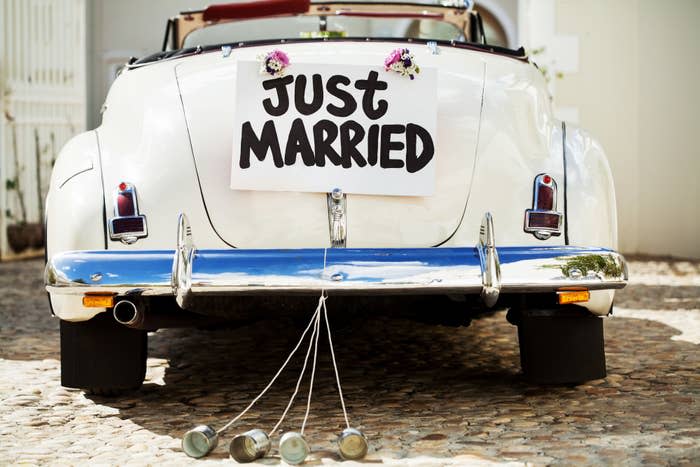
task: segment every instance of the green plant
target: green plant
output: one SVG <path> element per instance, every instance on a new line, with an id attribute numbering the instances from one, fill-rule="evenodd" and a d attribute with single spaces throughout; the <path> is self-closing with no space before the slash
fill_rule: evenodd
<path id="1" fill-rule="evenodd" d="M 547 65 L 536 63 L 537 68 L 543 76 L 546 82 L 549 83 L 554 79 L 563 79 L 564 75 L 561 71 L 554 71 L 550 73 L 550 69 Z M 546 47 L 542 46 L 542 47 L 532 49 L 528 51 L 528 55 L 534 58 L 542 54 L 546 51 Z M 552 62 L 553 66 L 556 62 Z"/>
<path id="2" fill-rule="evenodd" d="M 588 255 L 586 256 L 578 257 L 566 259 L 564 264 L 561 268 L 563 274 L 568 277 L 574 269 L 579 270 L 582 274 L 587 275 L 589 271 L 597 273 L 601 273 L 605 276 L 610 277 L 614 277 L 622 275 L 623 269 L 622 265 L 618 264 L 614 257 L 610 255 Z"/>

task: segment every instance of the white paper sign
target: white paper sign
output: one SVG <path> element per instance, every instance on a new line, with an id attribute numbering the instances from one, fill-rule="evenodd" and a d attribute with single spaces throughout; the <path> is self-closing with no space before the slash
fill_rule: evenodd
<path id="1" fill-rule="evenodd" d="M 280 79 L 259 75 L 259 63 L 252 61 L 242 61 L 238 63 L 234 124 L 231 187 L 238 190 L 329 192 L 338 187 L 347 193 L 386 195 L 427 196 L 433 194 L 435 181 L 437 98 L 437 74 L 435 69 L 423 68 L 414 80 L 378 67 L 292 63 Z"/>

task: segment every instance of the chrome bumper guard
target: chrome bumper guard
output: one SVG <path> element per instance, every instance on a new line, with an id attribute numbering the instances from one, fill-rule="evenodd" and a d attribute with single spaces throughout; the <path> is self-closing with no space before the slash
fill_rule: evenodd
<path id="1" fill-rule="evenodd" d="M 61 253 L 51 258 L 47 265 L 45 276 L 48 291 L 54 294 L 83 294 L 91 292 L 109 292 L 117 294 L 166 295 L 174 296 L 181 307 L 186 308 L 190 299 L 199 295 L 269 294 L 274 293 L 318 293 L 322 290 L 340 294 L 480 294 L 486 306 L 493 306 L 501 293 L 525 293 L 554 292 L 565 287 L 582 287 L 592 290 L 623 288 L 629 276 L 623 255 L 608 249 L 565 246 L 509 247 L 496 248 L 492 216 L 486 212 L 481 226 L 479 242 L 476 247 L 452 248 L 368 249 L 329 248 L 274 250 L 196 250 L 191 229 L 185 214 L 179 217 L 177 250 L 151 251 L 80 251 Z"/>

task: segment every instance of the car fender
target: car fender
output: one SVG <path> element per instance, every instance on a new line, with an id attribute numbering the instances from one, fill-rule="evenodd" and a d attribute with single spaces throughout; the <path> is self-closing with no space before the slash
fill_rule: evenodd
<path id="1" fill-rule="evenodd" d="M 586 132 L 573 125 L 566 124 L 566 145 L 564 154 L 566 165 L 566 227 L 569 245 L 592 246 L 617 249 L 617 218 L 615 192 L 611 170 L 602 146 Z"/>
<path id="2" fill-rule="evenodd" d="M 585 131 L 568 123 L 563 126 L 565 133 L 566 192 L 565 196 L 566 212 L 565 234 L 568 244 L 601 247 L 617 250 L 618 245 L 616 200 L 613 178 L 607 158 L 601 145 Z M 614 300 L 615 290 L 591 291 L 591 299 L 584 306 L 595 314 L 604 315 L 610 311 Z"/>
<path id="3" fill-rule="evenodd" d="M 45 216 L 46 228 L 46 253 L 48 258 L 62 252 L 78 250 L 100 250 L 105 249 L 104 199 L 99 164 L 99 149 L 96 132 L 90 131 L 74 136 L 62 149 L 55 163 L 51 178 L 49 191 L 47 195 Z M 81 296 L 58 296 L 50 294 L 51 305 L 55 315 L 63 319 L 71 320 L 71 310 L 80 313 L 81 319 L 85 319 L 85 312 L 80 302 Z M 96 314 L 103 309 L 92 309 Z"/>

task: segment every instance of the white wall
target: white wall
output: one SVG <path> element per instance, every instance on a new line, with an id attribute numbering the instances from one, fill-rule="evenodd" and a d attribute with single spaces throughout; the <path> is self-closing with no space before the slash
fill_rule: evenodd
<path id="1" fill-rule="evenodd" d="M 43 200 L 48 189 L 50 171 L 59 150 L 69 138 L 85 129 L 86 95 L 85 68 L 85 0 L 0 0 L 0 257 L 16 256 L 8 247 L 8 226 L 26 223 L 42 224 L 43 219 Z"/>
<path id="2" fill-rule="evenodd" d="M 647 0 L 520 0 L 520 38 L 528 48 L 546 47 L 545 52 L 535 58 L 538 62 L 563 73 L 563 78 L 555 79 L 551 87 L 559 116 L 579 124 L 598 138 L 606 149 L 616 183 L 619 217 L 620 249 L 625 252 L 700 258 L 700 196 L 697 179 L 700 174 L 700 149 L 695 138 L 700 132 L 700 119 L 695 115 L 700 104 L 700 87 L 697 80 L 700 70 L 700 2 L 696 0 L 677 0 L 662 2 Z"/>
<path id="3" fill-rule="evenodd" d="M 195 0 L 89 0 L 88 5 L 88 116 L 88 127 L 93 128 L 100 124 L 99 112 L 116 71 L 132 56 L 140 57 L 161 50 L 167 18 L 177 15 L 181 11 L 192 9 L 199 9 L 217 1 Z"/>

